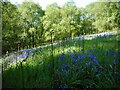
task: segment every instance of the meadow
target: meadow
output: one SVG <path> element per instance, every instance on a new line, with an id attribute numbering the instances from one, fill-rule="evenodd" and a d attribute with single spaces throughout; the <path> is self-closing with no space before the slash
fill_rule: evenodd
<path id="1" fill-rule="evenodd" d="M 59 42 L 55 45 L 52 45 L 47 47 L 43 47 L 39 49 L 33 50 L 25 50 L 24 52 L 20 52 L 16 54 L 2 57 L 3 61 L 3 74 L 2 72 L 3 80 L 3 88 L 78 88 L 82 89 L 91 88 L 119 88 L 120 82 L 120 72 L 119 68 L 120 64 L 118 60 L 120 59 L 120 51 L 118 47 L 118 35 L 106 35 L 100 36 L 102 35 L 97 35 L 96 38 L 79 38 L 67 39 L 63 42 Z"/>

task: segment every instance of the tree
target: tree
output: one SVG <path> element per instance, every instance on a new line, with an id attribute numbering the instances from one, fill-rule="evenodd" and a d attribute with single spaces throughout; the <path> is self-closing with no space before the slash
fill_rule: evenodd
<path id="1" fill-rule="evenodd" d="M 97 29 L 100 33 L 101 32 L 109 30 L 113 30 L 116 29 L 117 31 L 118 27 L 118 21 L 117 23 L 118 17 L 118 11 L 119 13 L 118 8 L 118 2 L 111 2 L 105 1 L 107 2 L 96 2 L 89 4 L 86 8 L 90 15 L 91 13 L 94 17 L 95 21 L 93 23 L 94 27 L 95 25 L 96 31 Z"/>
<path id="2" fill-rule="evenodd" d="M 19 41 L 19 38 L 18 38 L 21 31 L 20 32 L 21 26 L 20 22 L 17 21 L 20 20 L 20 13 L 19 13 L 17 8 L 16 5 L 11 4 L 9 1 L 5 0 L 3 1 L 2 2 L 2 41 L 3 39 L 2 45 L 3 47 L 2 48 L 3 54 L 7 52 L 5 51 L 12 51 L 17 49 Z"/>
<path id="3" fill-rule="evenodd" d="M 64 37 L 63 35 L 64 38 L 70 37 L 74 37 L 76 26 L 77 22 L 76 24 L 77 15 L 79 15 L 79 13 L 77 13 L 77 7 L 76 7 L 74 2 L 72 1 L 73 0 L 69 1 L 63 5 L 63 7 L 61 9 L 61 13 L 62 19 L 60 23 L 62 27 L 61 29 L 63 29 L 64 35 L 63 33 Z"/>
<path id="4" fill-rule="evenodd" d="M 41 18 L 44 14 L 44 12 L 39 5 L 34 3 L 35 2 L 24 2 L 20 5 L 19 10 L 22 16 L 23 29 L 24 27 L 23 32 L 22 36 L 23 34 L 22 38 L 23 37 L 22 39 L 25 41 L 23 41 L 26 46 L 30 45 L 28 46 L 33 47 L 37 45 L 37 47 L 40 43 L 42 39 L 43 30 L 42 21 L 41 23 Z M 31 46 L 30 44 L 31 42 Z"/>
<path id="5" fill-rule="evenodd" d="M 60 32 L 59 27 L 59 23 L 61 19 L 60 12 L 60 7 L 55 3 L 52 4 L 46 7 L 45 14 L 43 17 L 43 20 L 42 18 L 43 22 L 44 32 L 43 32 L 45 40 L 46 41 L 50 41 L 51 39 L 50 40 L 51 34 L 54 34 L 52 36 L 53 40 L 55 40 L 60 39 L 56 37 L 58 36 Z"/>

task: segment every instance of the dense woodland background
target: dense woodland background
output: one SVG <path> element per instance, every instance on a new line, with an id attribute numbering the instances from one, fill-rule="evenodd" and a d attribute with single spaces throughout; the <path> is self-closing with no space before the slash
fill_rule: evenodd
<path id="1" fill-rule="evenodd" d="M 45 10 L 42 10 L 41 6 L 40 5 L 33 2 L 23 2 L 23 3 L 19 5 L 15 5 L 10 2 L 6 0 L 2 0 L 2 53 L 5 54 L 6 52 L 10 52 L 22 49 L 36 47 L 42 45 L 47 44 L 51 42 L 51 35 L 52 37 L 53 42 L 64 40 L 69 37 L 76 37 L 81 35 L 90 34 L 108 31 L 115 30 L 120 30 L 119 26 L 118 28 L 120 20 L 119 15 L 119 2 L 99 2 L 99 0 L 86 6 L 86 8 L 80 8 L 76 7 L 75 3 L 71 0 L 65 4 L 61 7 L 59 6 L 55 3 L 52 4 L 47 6 Z"/>

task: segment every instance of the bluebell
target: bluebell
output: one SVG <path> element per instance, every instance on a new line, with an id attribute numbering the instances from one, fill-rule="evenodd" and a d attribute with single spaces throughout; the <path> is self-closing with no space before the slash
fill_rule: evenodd
<path id="1" fill-rule="evenodd" d="M 73 62 L 73 64 L 76 64 L 77 62 L 76 58 Z"/>
<path id="2" fill-rule="evenodd" d="M 116 63 L 115 61 L 113 62 L 112 63 L 113 66 L 117 64 Z"/>
<path id="3" fill-rule="evenodd" d="M 106 52 L 106 55 L 109 55 L 110 53 L 110 51 L 108 49 Z"/>
<path id="4" fill-rule="evenodd" d="M 96 65 L 99 65 L 98 61 L 95 59 L 93 59 L 93 63 Z"/>
<path id="5" fill-rule="evenodd" d="M 17 59 L 17 57 L 15 57 L 14 56 L 13 61 L 16 61 Z"/>
<path id="6" fill-rule="evenodd" d="M 63 69 L 67 66 L 65 64 L 62 64 L 62 69 Z"/>
<path id="7" fill-rule="evenodd" d="M 65 58 L 65 54 L 62 54 L 61 58 L 64 59 Z"/>

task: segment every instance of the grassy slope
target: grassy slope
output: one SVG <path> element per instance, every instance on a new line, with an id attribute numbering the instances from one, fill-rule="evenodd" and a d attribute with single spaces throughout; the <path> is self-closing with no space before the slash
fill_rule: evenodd
<path id="1" fill-rule="evenodd" d="M 82 81 L 82 80 L 84 77 L 84 75 L 82 75 L 81 71 L 76 72 L 75 66 L 73 63 L 75 58 L 73 58 L 69 60 L 70 55 L 78 54 L 82 55 L 83 54 L 82 50 L 84 45 L 84 55 L 91 54 L 95 55 L 96 57 L 96 58 L 101 66 L 108 66 L 113 62 L 115 61 L 115 56 L 111 53 L 113 52 L 117 52 L 118 51 L 118 47 L 117 40 L 115 36 L 110 36 L 112 37 L 105 37 L 97 38 L 90 40 L 85 40 L 83 45 L 83 41 L 77 40 L 71 40 L 59 45 L 53 47 L 54 48 L 52 57 L 51 52 L 52 47 L 50 47 L 49 47 L 34 51 L 33 55 L 29 57 L 26 61 L 22 63 L 22 67 L 21 68 L 19 61 L 16 65 L 15 63 L 11 65 L 8 69 L 3 72 L 3 87 L 26 87 L 30 88 L 34 87 L 41 88 L 45 88 L 43 87 L 49 88 L 53 87 L 53 85 L 56 87 L 60 87 L 60 85 L 64 85 L 67 84 L 67 87 L 77 87 L 81 88 L 86 87 L 88 83 L 87 84 Z M 70 66 L 67 70 L 67 71 L 72 74 L 65 76 L 66 75 L 60 76 L 58 75 L 62 75 L 61 66 L 64 64 L 70 64 Z M 95 84 L 94 86 L 96 85 L 96 87 L 102 87 L 102 85 L 101 81 L 102 82 L 107 79 L 104 79 L 98 82 L 99 84 Z M 85 62 L 83 63 L 79 62 L 75 65 L 78 66 L 84 66 Z M 112 85 L 114 85 L 115 84 L 111 82 L 111 84 L 109 84 L 103 85 L 105 87 L 109 87 Z M 107 55 L 106 56 L 106 51 L 110 50 L 111 54 Z M 88 60 L 89 61 L 87 56 L 85 56 L 84 61 Z M 77 74 L 81 76 L 82 77 L 74 76 L 77 75 Z M 92 82 L 92 79 L 87 79 L 91 82 Z M 110 61 L 106 61 L 107 58 Z M 90 67 L 94 68 L 94 65 Z M 88 73 L 92 73 L 92 71 L 90 70 L 87 71 L 91 71 L 91 72 Z M 102 76 L 100 76 L 100 79 L 102 79 Z M 78 84 L 78 80 L 79 82 L 79 86 L 77 86 Z M 73 70 L 75 72 L 70 72 Z M 65 55 L 65 57 L 62 55 L 66 54 Z M 91 78 L 92 77 L 91 75 L 93 74 L 90 74 Z M 62 58 L 61 58 L 62 56 L 64 57 Z M 78 59 L 79 58 L 75 59 L 78 60 Z M 84 84 L 84 85 L 82 84 L 83 82 Z M 107 72 L 102 72 L 105 73 Z M 53 69 L 54 67 L 54 71 Z M 79 77 L 79 81 L 78 79 Z M 80 83 L 81 81 L 81 85 Z M 24 82 L 24 86 L 23 84 Z"/>

